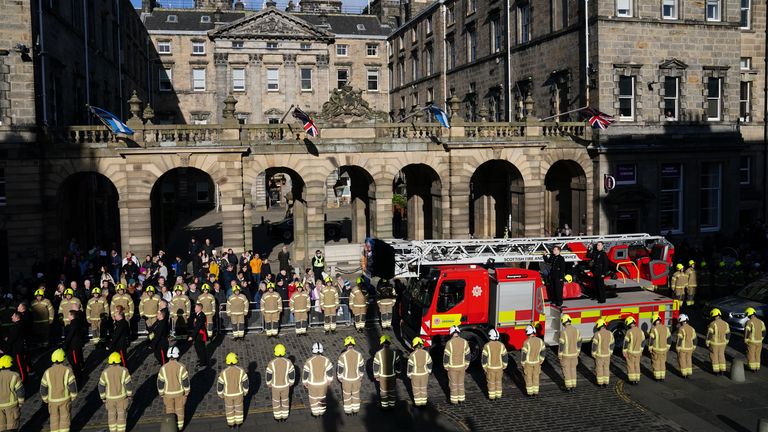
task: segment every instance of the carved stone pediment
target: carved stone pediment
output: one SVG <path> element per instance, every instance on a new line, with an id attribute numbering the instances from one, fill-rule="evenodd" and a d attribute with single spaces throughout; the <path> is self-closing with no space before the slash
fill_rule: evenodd
<path id="1" fill-rule="evenodd" d="M 386 121 L 388 116 L 385 112 L 372 110 L 367 101 L 362 98 L 362 90 L 356 90 L 348 85 L 338 89 L 334 89 L 328 101 L 323 104 L 321 112 L 317 118 L 331 122 L 342 122 L 346 123 L 370 121 Z"/>
<path id="2" fill-rule="evenodd" d="M 687 64 L 675 58 L 671 58 L 662 62 L 659 66 L 660 69 L 685 69 L 689 68 Z"/>
<path id="3" fill-rule="evenodd" d="M 256 13 L 246 16 L 227 25 L 209 32 L 210 37 L 217 39 L 244 39 L 289 40 L 318 40 L 330 43 L 334 40 L 334 35 L 328 31 L 317 27 L 293 15 L 274 8 L 267 8 Z"/>

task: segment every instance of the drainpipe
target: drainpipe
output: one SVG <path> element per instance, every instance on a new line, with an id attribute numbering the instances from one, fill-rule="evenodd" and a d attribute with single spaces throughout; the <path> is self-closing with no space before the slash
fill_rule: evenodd
<path id="1" fill-rule="evenodd" d="M 89 37 L 88 28 L 88 21 L 87 0 L 83 0 L 82 4 L 83 8 L 83 15 L 84 37 L 83 44 L 84 42 L 84 51 L 85 71 L 86 93 L 86 104 L 90 105 L 91 100 L 90 97 L 90 80 L 89 57 L 89 46 L 88 41 Z M 86 116 L 88 124 L 91 124 L 91 116 Z M 83 109 L 83 107 L 76 107 L 77 110 Z"/>
<path id="2" fill-rule="evenodd" d="M 585 106 L 588 107 L 590 106 L 590 99 L 589 76 L 590 65 L 589 58 L 589 39 L 588 14 L 589 0 L 584 0 L 584 17 L 585 21 L 584 25 L 585 39 L 585 73 L 584 77 L 585 83 Z"/>
<path id="3" fill-rule="evenodd" d="M 123 81 L 122 60 L 122 44 L 123 30 L 121 18 L 120 0 L 115 0 L 117 15 L 118 36 L 117 40 L 118 60 L 118 84 L 119 100 L 118 104 L 120 112 L 120 118 L 125 118 L 124 113 L 124 105 L 125 105 L 123 89 L 124 79 Z"/>
<path id="4" fill-rule="evenodd" d="M 507 64 L 506 69 L 507 87 L 505 96 L 507 100 L 507 121 L 513 121 L 513 99 L 511 94 L 512 86 L 511 63 L 511 41 L 510 4 L 510 0 L 507 0 L 505 13 L 506 17 L 506 43 L 505 47 L 506 51 L 506 58 Z"/>

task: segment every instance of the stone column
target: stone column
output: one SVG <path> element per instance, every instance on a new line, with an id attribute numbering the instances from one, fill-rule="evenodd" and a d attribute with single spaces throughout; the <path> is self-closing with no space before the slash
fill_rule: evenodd
<path id="1" fill-rule="evenodd" d="M 228 55 L 225 53 L 215 53 L 214 56 L 216 93 L 216 118 L 219 125 L 223 122 L 223 115 L 220 108 L 223 107 L 225 98 L 230 94 L 229 90 L 228 67 Z"/>
<path id="2" fill-rule="evenodd" d="M 296 55 L 292 54 L 284 54 L 283 57 L 284 61 L 283 68 L 284 77 L 283 81 L 284 85 L 284 92 L 285 101 L 283 110 L 286 111 L 291 104 L 298 102 L 302 99 L 297 96 L 296 85 L 297 78 L 296 67 Z"/>
<path id="3" fill-rule="evenodd" d="M 148 196 L 143 197 L 137 197 L 130 199 L 121 199 L 118 203 L 120 216 L 121 242 L 123 255 L 130 250 L 137 256 L 143 256 L 157 251 L 152 251 L 152 232 L 151 201 Z"/>
<path id="4" fill-rule="evenodd" d="M 424 209 L 425 201 L 421 195 L 411 195 L 407 201 L 407 239 L 412 240 L 420 240 L 424 239 Z"/>
<path id="5" fill-rule="evenodd" d="M 465 239 L 469 237 L 469 221 L 470 197 L 470 184 L 473 173 L 464 169 L 465 164 L 469 163 L 467 158 L 455 154 L 451 154 L 450 163 L 451 165 L 449 183 L 450 181 L 450 191 L 449 195 L 450 205 L 450 220 L 451 224 L 450 237 L 458 239 Z M 454 110 L 452 118 L 459 118 Z"/>
<path id="6" fill-rule="evenodd" d="M 392 238 L 393 234 L 392 226 L 393 212 L 393 206 L 392 201 L 393 197 L 392 182 L 391 178 L 386 178 L 382 179 L 376 178 L 375 181 L 376 185 L 375 190 L 375 201 L 371 204 L 372 220 L 372 236 L 379 238 L 386 239 Z"/>
<path id="7" fill-rule="evenodd" d="M 251 102 L 249 123 L 265 123 L 263 116 L 265 110 L 263 106 L 262 96 L 264 89 L 262 82 L 263 67 L 262 66 L 262 54 L 253 54 L 250 56 L 249 67 L 246 72 L 246 79 L 248 83 L 247 87 L 247 91 Z"/>
<path id="8" fill-rule="evenodd" d="M 317 99 L 321 101 L 325 101 L 329 98 L 331 90 L 336 84 L 331 82 L 329 67 L 329 55 L 317 55 L 317 78 L 313 85 L 317 84 Z M 319 105 L 317 106 L 312 106 L 312 111 L 320 112 L 322 107 Z"/>
<path id="9" fill-rule="evenodd" d="M 550 235 L 549 229 L 543 224 L 547 217 L 543 218 L 544 210 L 545 191 L 542 184 L 524 186 L 525 195 L 525 199 L 524 223 L 525 221 L 524 233 L 525 237 L 536 237 L 544 235 Z"/>
<path id="10" fill-rule="evenodd" d="M 362 243 L 366 236 L 366 226 L 367 222 L 366 217 L 366 202 L 364 197 L 352 197 L 354 198 L 351 203 L 352 216 L 351 217 L 351 225 L 352 243 Z"/>
<path id="11" fill-rule="evenodd" d="M 222 248 L 231 248 L 236 251 L 242 251 L 245 247 L 245 218 L 243 192 L 242 189 L 242 162 L 239 155 L 219 156 L 219 164 L 224 165 L 227 175 L 222 178 L 216 179 L 220 202 L 220 209 L 222 218 Z"/>
<path id="12" fill-rule="evenodd" d="M 325 189 L 325 185 L 323 181 L 308 181 L 306 185 L 305 199 L 306 203 L 306 255 L 300 259 L 306 260 L 309 265 L 308 259 L 317 249 L 324 250 L 325 240 L 324 231 Z"/>

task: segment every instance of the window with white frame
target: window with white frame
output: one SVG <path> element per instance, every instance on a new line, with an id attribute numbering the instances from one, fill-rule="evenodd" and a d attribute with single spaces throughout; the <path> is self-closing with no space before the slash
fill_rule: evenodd
<path id="1" fill-rule="evenodd" d="M 425 73 L 428 77 L 430 75 L 434 72 L 433 57 L 433 50 L 431 46 L 430 46 L 425 49 L 424 55 L 425 67 Z"/>
<path id="2" fill-rule="evenodd" d="M 517 8 L 517 43 L 519 44 L 526 43 L 530 41 L 530 36 L 531 28 L 530 23 L 531 19 L 530 8 L 530 3 L 520 4 Z"/>
<path id="3" fill-rule="evenodd" d="M 706 0 L 706 21 L 721 21 L 721 0 Z"/>
<path id="4" fill-rule="evenodd" d="M 267 68 L 267 91 L 279 91 L 279 69 L 275 68 Z"/>
<path id="5" fill-rule="evenodd" d="M 671 20 L 678 19 L 678 0 L 662 0 L 662 18 Z"/>
<path id="6" fill-rule="evenodd" d="M 159 41 L 157 45 L 157 50 L 159 54 L 171 54 L 172 51 L 171 46 L 171 41 Z"/>
<path id="7" fill-rule="evenodd" d="M 701 231 L 716 231 L 720 229 L 721 223 L 721 199 L 722 177 L 722 165 L 718 162 L 706 162 L 701 165 L 700 188 L 700 227 Z"/>
<path id="8" fill-rule="evenodd" d="M 619 121 L 634 121 L 635 117 L 635 76 L 619 76 L 619 92 L 618 96 L 619 102 Z"/>
<path id="9" fill-rule="evenodd" d="M 434 90 L 432 87 L 428 87 L 426 91 L 426 96 L 427 100 L 426 101 L 427 103 L 431 103 L 434 102 Z"/>
<path id="10" fill-rule="evenodd" d="M 665 77 L 664 84 L 664 119 L 667 121 L 673 121 L 678 120 L 679 112 L 679 84 L 680 82 L 678 77 Z"/>
<path id="11" fill-rule="evenodd" d="M 707 119 L 711 121 L 720 121 L 722 113 L 722 78 L 710 77 L 707 83 Z"/>
<path id="12" fill-rule="evenodd" d="M 400 51 L 404 50 L 404 39 L 402 34 L 398 36 L 398 50 Z"/>
<path id="13" fill-rule="evenodd" d="M 0 167 L 0 206 L 4 206 L 7 204 L 6 185 L 5 167 Z"/>
<path id="14" fill-rule="evenodd" d="M 349 82 L 349 69 L 343 68 L 341 68 L 337 70 L 337 88 L 342 88 L 348 84 Z"/>
<path id="15" fill-rule="evenodd" d="M 739 118 L 740 122 L 751 122 L 751 82 L 747 81 L 741 81 L 740 84 L 739 111 Z"/>
<path id="16" fill-rule="evenodd" d="M 659 223 L 660 231 L 665 233 L 669 231 L 676 233 L 682 232 L 683 208 L 683 168 L 681 164 L 677 163 L 661 164 L 659 200 L 658 204 L 659 208 Z"/>
<path id="17" fill-rule="evenodd" d="M 158 85 L 159 91 L 171 91 L 173 87 L 172 82 L 172 72 L 173 72 L 171 67 L 164 67 L 159 69 L 159 76 Z"/>
<path id="18" fill-rule="evenodd" d="M 379 92 L 379 69 L 367 69 L 367 90 L 370 92 Z"/>
<path id="19" fill-rule="evenodd" d="M 467 30 L 466 38 L 467 48 L 467 61 L 472 62 L 476 61 L 477 57 L 477 34 L 474 28 Z"/>
<path id="20" fill-rule="evenodd" d="M 415 81 L 415 80 L 419 78 L 418 63 L 418 58 L 416 55 L 412 55 L 411 60 L 411 70 L 412 74 L 410 79 Z"/>
<path id="21" fill-rule="evenodd" d="M 752 68 L 752 58 L 750 57 L 741 57 L 740 60 L 740 70 L 751 70 Z"/>
<path id="22" fill-rule="evenodd" d="M 502 31 L 499 18 L 495 17 L 490 20 L 491 51 L 491 53 L 497 53 L 501 51 L 502 47 Z"/>
<path id="23" fill-rule="evenodd" d="M 374 57 L 378 56 L 378 45 L 376 44 L 367 44 L 366 47 L 366 52 L 368 57 Z"/>
<path id="24" fill-rule="evenodd" d="M 431 17 L 427 17 L 425 21 L 425 34 L 427 35 L 431 34 L 433 30 L 432 21 L 432 17 L 430 16 Z"/>
<path id="25" fill-rule="evenodd" d="M 245 69 L 243 68 L 232 68 L 232 91 L 246 91 L 246 86 Z"/>
<path id="26" fill-rule="evenodd" d="M 740 29 L 749 29 L 751 26 L 751 0 L 741 0 L 740 7 Z"/>
<path id="27" fill-rule="evenodd" d="M 304 51 L 312 49 L 311 48 L 311 43 L 307 42 L 301 42 L 300 45 L 300 49 Z"/>
<path id="28" fill-rule="evenodd" d="M 311 68 L 303 68 L 300 70 L 301 88 L 302 91 L 311 91 L 313 87 L 312 86 L 312 72 L 313 72 Z"/>
<path id="29" fill-rule="evenodd" d="M 211 17 L 208 15 L 204 15 L 200 17 L 200 22 L 203 23 L 210 23 L 211 21 Z"/>
<path id="30" fill-rule="evenodd" d="M 751 178 L 752 158 L 749 156 L 740 156 L 739 179 L 739 185 L 751 185 Z"/>
<path id="31" fill-rule="evenodd" d="M 417 41 L 417 29 L 418 28 L 414 27 L 410 30 L 411 40 L 411 42 L 414 43 L 418 42 Z"/>
<path id="32" fill-rule="evenodd" d="M 633 17 L 632 8 L 632 0 L 616 0 L 616 16 L 621 17 Z"/>
<path id="33" fill-rule="evenodd" d="M 205 53 L 205 43 L 202 41 L 193 41 L 192 44 L 192 55 L 204 55 Z"/>
<path id="34" fill-rule="evenodd" d="M 402 86 L 405 82 L 405 73 L 404 68 L 405 70 L 404 63 L 402 62 L 398 62 L 398 84 Z"/>
<path id="35" fill-rule="evenodd" d="M 474 13 L 477 9 L 477 0 L 467 0 L 467 15 Z"/>
<path id="36" fill-rule="evenodd" d="M 445 41 L 447 57 L 446 60 L 447 65 L 447 69 L 453 69 L 456 65 L 456 48 L 453 39 L 448 39 Z"/>
<path id="37" fill-rule="evenodd" d="M 193 90 L 197 92 L 206 90 L 206 70 L 203 68 L 196 68 L 192 70 Z"/>
<path id="38" fill-rule="evenodd" d="M 344 57 L 348 56 L 348 45 L 344 44 L 340 44 L 336 45 L 336 55 L 340 57 Z"/>
<path id="39" fill-rule="evenodd" d="M 232 48 L 235 49 L 243 49 L 244 47 L 244 42 L 242 41 L 233 41 L 232 44 Z"/>
<path id="40" fill-rule="evenodd" d="M 266 45 L 266 49 L 269 50 L 276 50 L 280 47 L 279 46 L 278 42 L 267 42 Z"/>
<path id="41" fill-rule="evenodd" d="M 455 14 L 454 5 L 452 4 L 446 8 L 446 22 L 448 26 L 453 25 L 455 22 Z"/>

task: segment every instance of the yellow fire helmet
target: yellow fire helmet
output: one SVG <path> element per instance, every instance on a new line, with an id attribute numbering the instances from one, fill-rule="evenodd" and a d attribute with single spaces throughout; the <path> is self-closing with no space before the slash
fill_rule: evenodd
<path id="1" fill-rule="evenodd" d="M 653 313 L 651 322 L 654 323 L 657 321 L 661 321 L 661 318 L 659 313 Z"/>
<path id="2" fill-rule="evenodd" d="M 572 320 L 570 316 L 571 315 L 565 314 L 564 313 L 561 317 L 561 323 L 565 324 L 566 323 L 570 323 Z"/>
<path id="3" fill-rule="evenodd" d="M 155 293 L 156 291 L 155 287 L 152 285 L 148 285 L 145 290 L 146 292 Z"/>
<path id="4" fill-rule="evenodd" d="M 74 290 L 70 288 L 68 288 L 64 290 L 63 295 L 74 295 Z"/>
<path id="5" fill-rule="evenodd" d="M 297 283 L 296 281 L 295 288 L 298 289 L 302 289 L 304 288 L 304 284 L 300 281 L 298 281 Z"/>
<path id="6" fill-rule="evenodd" d="M 227 365 L 236 365 L 238 362 L 238 356 L 233 352 L 231 352 L 227 354 L 225 361 Z"/>
<path id="7" fill-rule="evenodd" d="M 92 294 L 99 295 L 101 294 L 101 289 L 97 287 L 95 287 L 91 290 Z"/>
<path id="8" fill-rule="evenodd" d="M 684 269 L 684 265 L 682 263 L 678 263 L 676 266 L 677 270 L 682 270 Z"/>
<path id="9" fill-rule="evenodd" d="M 277 344 L 274 349 L 274 355 L 278 357 L 284 357 L 286 354 L 286 347 L 282 344 Z"/>
<path id="10" fill-rule="evenodd" d="M 184 290 L 183 286 L 181 284 L 177 284 L 176 286 L 175 284 L 174 291 L 177 292 L 183 292 Z"/>
<path id="11" fill-rule="evenodd" d="M 717 317 L 722 315 L 721 311 L 717 308 L 713 308 L 710 312 L 710 317 L 713 318 Z"/>
<path id="12" fill-rule="evenodd" d="M 126 290 L 124 284 L 120 283 L 119 282 L 116 286 L 116 291 Z"/>
<path id="13" fill-rule="evenodd" d="M 330 284 L 333 283 L 333 279 L 329 276 L 327 276 L 324 281 L 326 284 Z"/>
<path id="14" fill-rule="evenodd" d="M 567 283 L 569 283 L 573 281 L 573 279 L 572 275 L 568 274 L 564 276 L 564 278 Z"/>
<path id="15" fill-rule="evenodd" d="M 344 340 L 344 346 L 355 345 L 356 345 L 356 342 L 353 336 L 347 336 Z"/>
<path id="16" fill-rule="evenodd" d="M 54 351 L 51 355 L 51 361 L 54 363 L 61 363 L 64 361 L 65 357 L 65 353 L 63 349 L 59 348 Z"/>
<path id="17" fill-rule="evenodd" d="M 117 352 L 113 352 L 109 355 L 108 360 L 108 364 L 112 365 L 113 364 L 120 364 L 122 363 L 122 359 L 119 353 Z"/>
<path id="18" fill-rule="evenodd" d="M 693 266 L 695 265 L 695 261 L 693 260 L 689 260 L 688 264 L 689 266 Z"/>
<path id="19" fill-rule="evenodd" d="M 598 330 L 599 329 L 606 326 L 606 323 L 604 319 L 601 318 L 596 321 L 595 326 Z"/>
<path id="20" fill-rule="evenodd" d="M 239 285 L 235 285 L 233 289 L 233 292 L 239 293 L 241 291 L 241 287 Z"/>
<path id="21" fill-rule="evenodd" d="M 364 280 L 362 277 L 357 277 L 356 282 L 357 285 L 359 285 L 363 284 Z"/>
<path id="22" fill-rule="evenodd" d="M 275 288 L 275 284 L 271 282 L 270 282 L 266 284 L 266 288 L 269 289 L 273 289 Z M 235 290 L 240 291 L 239 286 L 234 289 Z"/>
<path id="23" fill-rule="evenodd" d="M 756 314 L 756 310 L 754 308 L 750 307 L 749 307 L 745 309 L 745 314 L 747 317 L 751 317 L 751 316 Z"/>
<path id="24" fill-rule="evenodd" d="M 412 347 L 416 348 L 424 345 L 424 341 L 419 337 L 414 337 L 412 341 Z"/>
<path id="25" fill-rule="evenodd" d="M 11 368 L 12 364 L 12 360 L 11 356 L 7 355 L 3 355 L 0 359 L 0 369 L 7 369 Z"/>
<path id="26" fill-rule="evenodd" d="M 721 267 L 722 268 L 726 266 L 726 263 L 724 261 L 720 261 L 719 263 L 719 267 Z"/>
<path id="27" fill-rule="evenodd" d="M 380 344 L 382 345 L 386 343 L 391 343 L 391 339 L 389 335 L 382 335 L 380 338 Z"/>
<path id="28" fill-rule="evenodd" d="M 625 325 L 628 326 L 629 326 L 636 323 L 636 321 L 634 317 L 630 316 L 625 319 Z"/>
<path id="29" fill-rule="evenodd" d="M 35 296 L 44 296 L 45 294 L 45 290 L 41 288 L 35 291 Z"/>
<path id="30" fill-rule="evenodd" d="M 201 288 L 201 291 L 205 293 L 210 291 L 210 285 L 208 283 L 204 283 Z"/>

